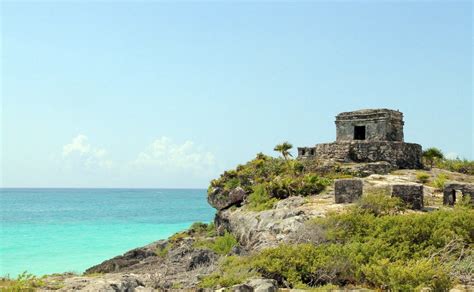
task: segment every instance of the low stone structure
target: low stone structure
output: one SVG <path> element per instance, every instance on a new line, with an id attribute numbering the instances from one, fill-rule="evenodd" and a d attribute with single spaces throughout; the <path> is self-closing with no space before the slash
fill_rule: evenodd
<path id="1" fill-rule="evenodd" d="M 415 210 L 420 210 L 424 207 L 423 198 L 423 185 L 421 184 L 409 183 L 411 184 L 395 184 L 391 186 L 391 191 L 392 197 L 398 197 L 405 203 Z"/>
<path id="2" fill-rule="evenodd" d="M 384 161 L 389 162 L 394 168 L 405 168 L 414 169 L 421 168 L 422 147 L 418 144 L 410 143 L 405 143 L 403 139 L 403 116 L 402 112 L 386 109 L 376 109 L 372 110 L 363 110 L 341 113 L 336 116 L 336 142 L 330 143 L 317 144 L 313 147 L 298 147 L 298 158 L 303 159 L 317 159 L 323 161 L 346 162 L 373 162 Z"/>
<path id="3" fill-rule="evenodd" d="M 361 197 L 363 192 L 363 181 L 360 179 L 337 179 L 334 184 L 335 200 L 336 203 L 351 203 L 355 201 Z"/>
<path id="4" fill-rule="evenodd" d="M 465 197 L 463 196 L 469 195 L 470 196 L 471 204 L 473 204 L 474 206 L 474 184 L 454 182 L 448 182 L 444 184 L 443 197 L 443 204 L 445 205 L 449 205 L 453 206 L 458 198 L 460 197 L 459 196 Z"/>

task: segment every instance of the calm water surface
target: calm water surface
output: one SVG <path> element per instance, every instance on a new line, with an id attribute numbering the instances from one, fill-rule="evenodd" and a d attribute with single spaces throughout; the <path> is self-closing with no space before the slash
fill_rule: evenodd
<path id="1" fill-rule="evenodd" d="M 25 270 L 36 275 L 70 271 L 81 273 L 87 268 L 104 260 L 123 253 L 130 249 L 144 245 L 156 240 L 165 238 L 174 233 L 186 229 L 195 221 L 210 222 L 215 212 L 206 202 L 206 190 L 202 189 L 0 189 L 0 276 L 9 275 L 13 277 Z"/>

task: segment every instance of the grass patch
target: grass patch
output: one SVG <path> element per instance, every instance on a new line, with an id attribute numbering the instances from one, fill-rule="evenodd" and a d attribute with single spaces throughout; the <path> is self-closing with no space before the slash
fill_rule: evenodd
<path id="1" fill-rule="evenodd" d="M 399 197 L 391 197 L 387 189 L 377 189 L 368 192 L 361 197 L 357 202 L 357 208 L 356 210 L 372 214 L 376 216 L 392 214 L 398 213 L 404 210 L 403 204 Z"/>
<path id="2" fill-rule="evenodd" d="M 203 277 L 199 285 L 202 288 L 229 287 L 244 282 L 248 279 L 252 277 L 257 275 L 256 271 L 252 270 L 252 266 L 251 259 L 247 257 L 229 256 L 222 259 L 220 264 L 218 270 L 210 275 Z"/>
<path id="3" fill-rule="evenodd" d="M 437 176 L 433 181 L 428 184 L 429 185 L 439 190 L 443 190 L 444 186 L 446 182 L 449 178 L 446 174 L 440 173 L 442 174 L 437 175 Z"/>
<path id="4" fill-rule="evenodd" d="M 272 209 L 274 205 L 278 200 L 278 199 L 270 197 L 264 185 L 260 184 L 261 185 L 258 185 L 253 188 L 253 192 L 247 198 L 248 202 L 246 206 L 249 210 L 256 211 L 261 211 L 269 209 Z"/>
<path id="5" fill-rule="evenodd" d="M 444 159 L 440 160 L 435 163 L 435 167 L 451 171 L 470 175 L 474 175 L 474 161 L 465 159 L 461 159 L 457 158 L 459 159 Z"/>
<path id="6" fill-rule="evenodd" d="M 430 175 L 428 173 L 419 171 L 416 173 L 416 177 L 417 181 L 423 184 L 427 183 L 429 181 L 430 177 Z"/>
<path id="7" fill-rule="evenodd" d="M 44 287 L 45 283 L 43 279 L 35 276 L 25 271 L 19 275 L 14 280 L 8 277 L 0 278 L 0 291 L 5 292 L 35 291 L 37 288 Z"/>
<path id="8" fill-rule="evenodd" d="M 201 248 L 206 248 L 212 250 L 218 254 L 223 255 L 224 255 L 228 254 L 237 243 L 237 241 L 235 237 L 230 233 L 226 232 L 223 236 L 219 236 L 215 238 L 209 239 L 200 239 L 195 241 L 194 246 L 194 247 Z"/>

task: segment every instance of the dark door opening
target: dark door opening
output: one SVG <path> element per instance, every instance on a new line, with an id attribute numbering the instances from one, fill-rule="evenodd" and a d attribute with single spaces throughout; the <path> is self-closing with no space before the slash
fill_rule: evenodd
<path id="1" fill-rule="evenodd" d="M 456 195 L 457 191 L 455 190 L 453 190 L 452 193 L 452 200 L 453 206 L 456 202 Z"/>
<path id="2" fill-rule="evenodd" d="M 355 126 L 354 129 L 354 140 L 365 140 L 366 138 L 366 127 L 364 126 Z"/>

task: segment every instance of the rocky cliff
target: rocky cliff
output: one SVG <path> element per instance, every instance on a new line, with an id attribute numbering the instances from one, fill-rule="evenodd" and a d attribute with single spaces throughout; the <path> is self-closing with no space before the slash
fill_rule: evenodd
<path id="1" fill-rule="evenodd" d="M 290 164 L 282 160 L 274 161 L 261 155 L 249 164 L 212 182 L 209 190 L 208 201 L 216 210 L 215 222 L 209 225 L 199 224 L 166 240 L 161 240 L 133 250 L 90 268 L 82 276 L 68 275 L 57 275 L 46 278 L 45 285 L 39 289 L 47 291 L 53 289 L 61 291 L 79 290 L 84 291 L 153 291 L 166 289 L 204 289 L 203 279 L 222 273 L 222 266 L 228 265 L 228 259 L 250 258 L 269 248 L 287 245 L 310 243 L 315 246 L 330 241 L 325 232 L 320 231 L 318 225 L 308 225 L 317 218 L 324 218 L 331 214 L 343 213 L 353 204 L 335 204 L 334 193 L 331 181 L 335 176 L 347 176 L 347 172 L 334 173 L 330 171 L 317 175 L 302 171 L 298 163 Z M 277 287 L 292 287 L 292 284 L 278 275 L 253 268 L 246 272 L 250 277 L 221 282 L 215 289 L 226 282 L 235 291 L 276 291 Z M 394 182 L 417 182 L 417 171 L 411 170 L 396 171 L 388 174 L 386 169 L 382 168 L 384 174 L 372 174 L 364 172 L 364 189 L 381 189 Z M 425 190 L 425 212 L 439 207 L 442 195 L 435 187 L 427 184 Z M 427 172 L 433 181 L 442 173 L 458 181 L 474 182 L 474 177 L 438 170 Z M 468 284 L 474 279 L 468 277 L 463 283 Z M 367 169 L 358 165 L 355 169 Z M 331 283 L 330 279 L 321 282 Z M 356 283 L 346 283 L 351 284 L 353 288 Z"/>

